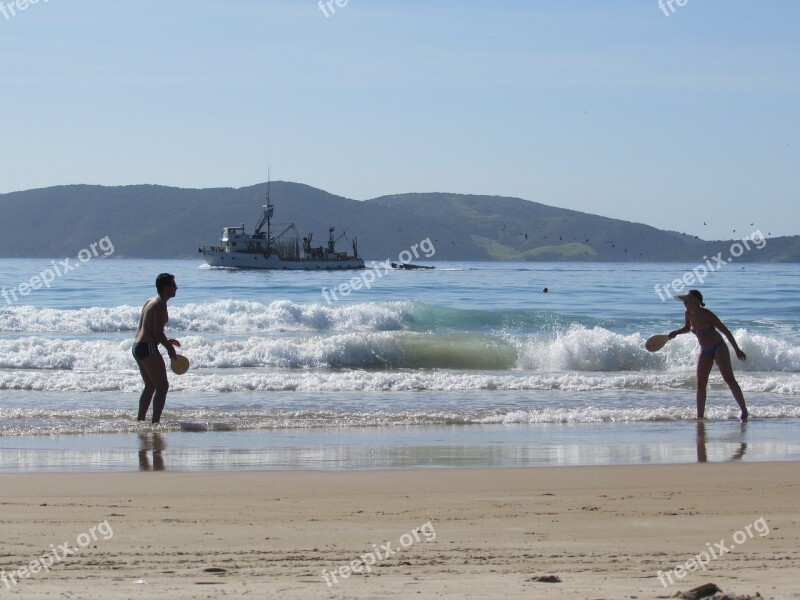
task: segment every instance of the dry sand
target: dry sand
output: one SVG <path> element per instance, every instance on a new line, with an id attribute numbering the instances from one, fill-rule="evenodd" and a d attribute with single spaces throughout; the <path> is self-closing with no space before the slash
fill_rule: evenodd
<path id="1" fill-rule="evenodd" d="M 725 591 L 777 599 L 800 598 L 800 468 L 797 463 L 740 463 L 725 464 L 542 468 L 305 472 L 42 474 L 0 476 L 2 529 L 0 597 L 37 598 L 475 598 L 664 598 L 711 581 Z M 719 542 L 729 551 L 681 579 L 671 570 L 704 552 L 722 553 Z M 342 569 L 361 556 L 376 565 L 344 578 Z M 41 565 L 37 556 L 54 565 L 20 579 L 19 567 Z M 336 573 L 336 583 L 326 584 L 322 569 Z M 80 550 L 62 558 L 64 542 Z M 538 582 L 538 576 L 558 576 L 560 583 Z M 668 583 L 667 571 L 675 583 L 664 588 L 656 572 Z"/>

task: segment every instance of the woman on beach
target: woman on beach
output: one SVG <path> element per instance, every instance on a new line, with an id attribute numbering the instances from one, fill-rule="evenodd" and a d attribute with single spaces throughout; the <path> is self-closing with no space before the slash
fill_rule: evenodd
<path id="1" fill-rule="evenodd" d="M 746 355 L 739 347 L 733 335 L 714 313 L 704 308 L 703 295 L 697 290 L 691 290 L 686 294 L 675 296 L 676 300 L 683 302 L 685 307 L 685 323 L 683 327 L 669 333 L 669 339 L 673 339 L 678 335 L 686 333 L 690 331 L 696 335 L 701 348 L 697 361 L 697 385 L 696 398 L 698 419 L 703 419 L 706 401 L 706 390 L 709 376 L 715 361 L 723 378 L 728 386 L 741 410 L 741 420 L 746 421 L 749 415 L 742 391 L 734 376 L 729 350 L 720 333 L 726 337 L 734 349 L 739 360 L 746 361 Z"/>

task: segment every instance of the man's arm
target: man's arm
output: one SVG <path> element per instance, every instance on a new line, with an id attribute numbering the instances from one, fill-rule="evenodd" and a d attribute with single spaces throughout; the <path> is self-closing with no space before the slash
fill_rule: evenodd
<path id="1" fill-rule="evenodd" d="M 168 320 L 168 313 L 166 305 L 163 303 L 158 303 L 154 306 L 153 323 L 153 337 L 157 343 L 164 346 L 167 350 L 169 357 L 172 358 L 176 355 L 176 351 L 170 341 L 165 335 L 164 328 Z"/>

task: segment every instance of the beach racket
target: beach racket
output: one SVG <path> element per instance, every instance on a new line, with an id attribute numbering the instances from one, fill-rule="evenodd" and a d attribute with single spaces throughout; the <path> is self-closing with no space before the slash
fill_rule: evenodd
<path id="1" fill-rule="evenodd" d="M 175 354 L 177 355 L 171 359 L 171 369 L 176 375 L 181 375 L 187 372 L 190 366 L 188 358 L 184 356 Z"/>
<path id="2" fill-rule="evenodd" d="M 656 352 L 660 350 L 670 339 L 668 335 L 655 335 L 649 338 L 645 343 L 645 347 L 647 351 L 652 352 Z"/>

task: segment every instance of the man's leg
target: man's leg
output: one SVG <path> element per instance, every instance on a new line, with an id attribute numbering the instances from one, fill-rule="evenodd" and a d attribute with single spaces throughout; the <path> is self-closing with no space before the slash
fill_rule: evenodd
<path id="1" fill-rule="evenodd" d="M 136 360 L 138 368 L 139 366 L 140 373 L 144 382 L 144 388 L 140 396 L 139 403 L 139 407 L 137 419 L 139 421 L 146 421 L 146 414 L 151 402 L 153 394 L 155 393 L 156 388 L 155 384 L 151 379 L 147 371 L 144 367 L 141 360 Z"/>
<path id="2" fill-rule="evenodd" d="M 153 405 L 152 422 L 158 423 L 164 407 L 169 386 L 164 360 L 159 352 L 153 356 L 148 357 L 139 361 L 140 369 L 145 380 L 146 384 L 145 389 L 140 400 L 139 420 L 144 420 L 151 397 Z M 151 382 L 152 390 L 149 396 L 145 397 L 145 393 L 148 389 L 147 381 Z"/>

